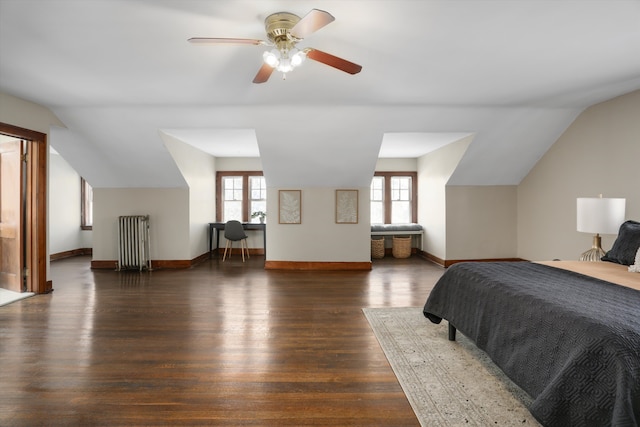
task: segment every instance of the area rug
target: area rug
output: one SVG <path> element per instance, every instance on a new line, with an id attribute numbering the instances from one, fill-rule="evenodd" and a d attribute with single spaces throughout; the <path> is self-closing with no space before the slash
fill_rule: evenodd
<path id="1" fill-rule="evenodd" d="M 436 326 L 422 315 L 422 308 L 364 308 L 363 311 L 422 426 L 541 426 L 527 409 L 532 399 L 505 376 L 483 351 L 479 350 L 472 342 L 458 331 L 456 342 L 449 341 L 446 320 Z"/>
<path id="2" fill-rule="evenodd" d="M 0 307 L 22 299 L 27 298 L 35 294 L 32 292 L 23 292 L 21 293 L 0 288 Z"/>

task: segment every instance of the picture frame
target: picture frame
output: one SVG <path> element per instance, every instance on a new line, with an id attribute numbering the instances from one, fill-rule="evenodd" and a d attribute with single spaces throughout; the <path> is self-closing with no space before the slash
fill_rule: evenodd
<path id="1" fill-rule="evenodd" d="M 301 190 L 279 190 L 279 224 L 301 224 Z"/>
<path id="2" fill-rule="evenodd" d="M 335 222 L 338 224 L 358 224 L 358 200 L 359 194 L 358 190 L 344 189 L 336 189 L 335 212 Z"/>

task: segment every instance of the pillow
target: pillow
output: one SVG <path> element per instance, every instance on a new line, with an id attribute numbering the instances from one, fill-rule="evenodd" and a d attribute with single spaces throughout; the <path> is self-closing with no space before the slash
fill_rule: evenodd
<path id="1" fill-rule="evenodd" d="M 375 224 L 371 225 L 371 232 L 392 231 L 418 231 L 424 228 L 419 224 L 412 223 L 410 224 Z"/>
<path id="2" fill-rule="evenodd" d="M 630 265 L 634 264 L 636 254 L 640 246 L 640 222 L 628 220 L 623 223 L 620 227 L 618 235 L 612 247 L 601 259 L 603 261 L 608 261 L 629 266 Z"/>
<path id="3" fill-rule="evenodd" d="M 635 259 L 635 264 L 628 267 L 629 272 L 635 272 L 640 273 L 640 248 L 639 248 L 636 254 Z"/>

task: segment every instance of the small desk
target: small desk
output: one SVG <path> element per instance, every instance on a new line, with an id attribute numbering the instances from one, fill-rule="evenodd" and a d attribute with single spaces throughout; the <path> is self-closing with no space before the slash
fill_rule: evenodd
<path id="1" fill-rule="evenodd" d="M 209 223 L 209 254 L 210 258 L 213 248 L 213 235 L 215 229 L 216 239 L 216 245 L 215 249 L 218 250 L 219 248 L 219 242 L 220 232 L 225 229 L 225 223 L 219 222 L 215 222 L 213 223 Z M 266 259 L 266 223 L 242 223 L 244 230 L 259 230 L 263 231 L 263 240 L 265 259 Z"/>

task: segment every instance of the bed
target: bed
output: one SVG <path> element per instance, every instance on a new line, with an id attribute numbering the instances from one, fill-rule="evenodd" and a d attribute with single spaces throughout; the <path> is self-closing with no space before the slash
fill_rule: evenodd
<path id="1" fill-rule="evenodd" d="M 640 264 L 633 264 L 640 255 L 640 223 L 628 220 L 622 227 L 613 247 L 606 255 L 607 262 L 577 262 L 561 261 L 539 262 L 465 262 L 452 265 L 435 285 L 424 306 L 424 315 L 435 324 L 444 319 L 449 322 L 450 339 L 455 339 L 455 330 L 459 331 L 476 343 L 513 381 L 532 397 L 531 413 L 543 426 L 637 426 L 640 422 L 640 273 L 633 272 Z"/>

